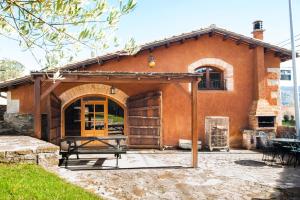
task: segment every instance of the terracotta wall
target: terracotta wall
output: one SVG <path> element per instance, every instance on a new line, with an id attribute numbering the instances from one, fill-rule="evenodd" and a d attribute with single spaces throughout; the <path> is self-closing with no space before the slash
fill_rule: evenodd
<path id="1" fill-rule="evenodd" d="M 187 40 L 182 44 L 172 44 L 169 48 L 164 47 L 158 48 L 151 53 L 155 58 L 156 62 L 156 66 L 152 69 L 147 66 L 147 59 L 150 53 L 147 51 L 142 52 L 135 56 L 124 58 L 121 57 L 119 61 L 110 61 L 101 66 L 97 64 L 89 67 L 88 70 L 147 72 L 153 71 L 158 72 L 187 72 L 189 65 L 202 58 L 216 58 L 221 59 L 233 66 L 234 76 L 234 91 L 198 91 L 198 97 L 199 101 L 198 106 L 198 111 L 199 115 L 198 122 L 199 131 L 201 140 L 204 140 L 204 122 L 205 116 L 230 116 L 230 138 L 231 146 L 237 147 L 242 145 L 242 135 L 241 130 L 248 127 L 248 112 L 254 97 L 253 93 L 254 77 L 254 50 L 243 44 L 238 45 L 233 41 L 229 40 L 223 41 L 222 37 L 216 36 L 211 37 L 203 36 L 197 40 Z M 120 84 L 114 86 L 122 90 L 130 96 L 143 92 L 158 89 L 162 90 L 163 94 L 163 119 L 164 145 L 177 145 L 179 138 L 190 138 L 191 128 L 190 97 L 190 93 L 188 89 L 188 84 L 144 84 Z M 12 90 L 12 97 L 21 99 L 20 112 L 32 112 L 33 92 L 32 86 L 23 86 Z M 279 58 L 274 57 L 274 53 L 266 53 L 264 59 L 265 72 L 267 67 L 279 67 L 280 62 Z M 55 93 L 58 95 L 69 88 L 76 86 L 78 84 L 64 84 L 55 89 Z M 270 92 L 269 88 L 265 89 Z"/>

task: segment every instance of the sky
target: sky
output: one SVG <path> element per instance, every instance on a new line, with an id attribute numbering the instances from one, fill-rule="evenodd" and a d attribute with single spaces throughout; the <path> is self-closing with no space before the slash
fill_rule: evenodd
<path id="1" fill-rule="evenodd" d="M 136 9 L 128 15 L 123 17 L 119 24 L 119 28 L 116 33 L 119 40 L 125 43 L 130 38 L 134 38 L 138 44 L 160 39 L 169 36 L 176 35 L 198 29 L 207 27 L 212 24 L 225 29 L 251 37 L 252 26 L 252 22 L 258 19 L 263 20 L 263 26 L 265 30 L 264 37 L 264 41 L 276 44 L 290 38 L 289 18 L 288 5 L 288 0 L 194 0 L 137 0 L 138 3 Z M 0 37 L 0 58 L 6 58 L 16 60 L 25 65 L 27 72 L 40 69 L 40 68 L 30 53 L 21 49 L 15 41 Z M 293 0 L 294 35 L 298 35 L 296 39 L 300 38 L 300 0 Z M 90 57 L 86 52 L 81 52 L 76 60 L 83 60 Z M 296 46 L 300 44 L 300 39 L 296 42 Z M 290 48 L 290 44 L 283 47 Z M 300 46 L 297 48 L 300 53 Z"/>

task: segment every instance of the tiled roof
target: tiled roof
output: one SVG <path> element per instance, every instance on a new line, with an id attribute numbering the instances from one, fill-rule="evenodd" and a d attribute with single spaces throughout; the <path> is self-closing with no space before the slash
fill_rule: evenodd
<path id="1" fill-rule="evenodd" d="M 191 39 L 197 39 L 204 35 L 208 34 L 211 37 L 218 35 L 223 37 L 223 40 L 233 40 L 237 42 L 237 44 L 244 44 L 249 45 L 249 48 L 255 48 L 256 46 L 260 46 L 264 47 L 266 52 L 269 51 L 274 52 L 275 55 L 281 58 L 282 62 L 291 59 L 292 52 L 290 50 L 253 38 L 240 34 L 218 27 L 214 25 L 212 25 L 207 28 L 201 29 L 194 31 L 177 35 L 147 43 L 140 46 L 138 53 L 142 51 L 147 50 L 151 51 L 158 47 L 165 46 L 167 47 L 172 44 L 185 41 Z M 116 51 L 118 52 L 111 53 L 77 62 L 65 65 L 61 70 L 76 70 L 82 67 L 94 64 L 102 64 L 110 60 L 116 59 L 120 59 L 121 57 L 132 56 L 128 55 L 126 51 Z M 30 76 L 26 76 L 24 77 L 15 79 L 3 82 L 0 82 L 0 90 L 8 87 L 17 85 L 32 81 Z"/>

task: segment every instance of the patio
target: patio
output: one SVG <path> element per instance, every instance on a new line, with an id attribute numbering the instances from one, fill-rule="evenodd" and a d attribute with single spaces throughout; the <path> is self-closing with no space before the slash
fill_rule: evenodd
<path id="1" fill-rule="evenodd" d="M 263 162 L 261 153 L 245 150 L 232 150 L 229 152 L 199 152 L 199 168 L 195 169 L 190 168 L 191 158 L 190 152 L 178 151 L 162 151 L 149 150 L 145 151 L 130 151 L 120 159 L 120 169 L 115 170 L 109 166 L 114 166 L 115 161 L 112 155 L 109 159 L 100 159 L 92 158 L 84 159 L 83 155 L 79 161 L 75 159 L 70 161 L 68 169 L 56 167 L 49 168 L 66 180 L 94 192 L 107 199 L 218 199 L 268 199 L 272 198 L 279 199 L 297 199 L 300 195 L 300 168 L 286 167 L 279 164 L 274 164 Z M 99 166 L 106 167 L 110 170 L 92 170 L 99 169 Z"/>

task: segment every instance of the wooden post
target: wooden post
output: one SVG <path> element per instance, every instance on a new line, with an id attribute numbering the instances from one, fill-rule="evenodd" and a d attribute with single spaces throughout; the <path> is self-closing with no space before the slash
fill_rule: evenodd
<path id="1" fill-rule="evenodd" d="M 41 137 L 41 79 L 40 77 L 36 77 L 34 80 L 34 129 L 35 137 L 40 139 Z"/>
<path id="2" fill-rule="evenodd" d="M 192 81 L 191 86 L 191 121 L 192 139 L 192 166 L 193 168 L 197 168 L 198 166 L 198 138 L 197 119 L 197 95 L 198 85 L 198 81 Z"/>

